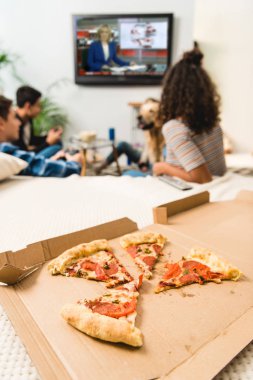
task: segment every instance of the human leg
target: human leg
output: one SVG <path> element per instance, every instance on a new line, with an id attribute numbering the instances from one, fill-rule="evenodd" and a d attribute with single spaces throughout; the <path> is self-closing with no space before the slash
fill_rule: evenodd
<path id="1" fill-rule="evenodd" d="M 116 149 L 118 157 L 119 157 L 123 154 L 127 154 L 126 155 L 132 162 L 137 163 L 139 162 L 141 156 L 141 152 L 133 148 L 131 144 L 128 143 L 123 141 L 124 142 L 120 142 L 117 146 Z M 115 160 L 113 152 L 112 151 L 106 159 L 108 165 L 110 165 Z"/>
<path id="2" fill-rule="evenodd" d="M 129 159 L 133 162 L 138 163 L 140 159 L 142 153 L 132 147 L 132 145 L 124 141 L 119 143 L 114 151 L 112 151 L 102 163 L 98 166 L 97 166 L 95 170 L 98 175 L 103 169 L 104 169 L 108 166 L 115 161 L 115 156 L 116 154 L 118 159 L 122 154 L 126 154 Z"/>

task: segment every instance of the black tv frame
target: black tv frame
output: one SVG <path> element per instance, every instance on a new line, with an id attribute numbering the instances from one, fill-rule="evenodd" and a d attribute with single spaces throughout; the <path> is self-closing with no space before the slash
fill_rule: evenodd
<path id="1" fill-rule="evenodd" d="M 163 17 L 168 19 L 169 23 L 168 38 L 168 42 L 167 49 L 170 53 L 167 58 L 167 67 L 169 67 L 171 63 L 172 55 L 173 26 L 173 13 L 142 13 L 140 14 L 135 13 L 131 14 L 94 14 L 90 15 L 76 14 L 72 15 L 72 28 L 73 32 L 74 54 L 74 60 L 75 82 L 76 84 L 87 85 L 99 85 L 97 86 L 104 85 L 113 86 L 118 85 L 129 86 L 138 85 L 136 86 L 145 85 L 160 85 L 164 76 L 158 75 L 154 75 L 150 76 L 148 75 L 120 76 L 82 76 L 78 75 L 77 54 L 76 31 L 76 18 L 90 19 L 101 20 L 107 18 L 111 18 L 115 19 L 131 17 L 141 18 L 150 17 Z"/>

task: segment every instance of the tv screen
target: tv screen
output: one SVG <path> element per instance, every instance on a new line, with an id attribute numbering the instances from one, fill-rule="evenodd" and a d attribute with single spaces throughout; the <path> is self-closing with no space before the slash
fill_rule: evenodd
<path id="1" fill-rule="evenodd" d="M 130 14 L 126 15 L 73 15 L 74 44 L 75 70 L 75 82 L 79 84 L 116 85 L 114 84 L 127 85 L 143 85 L 160 84 L 164 74 L 171 61 L 173 16 L 172 14 Z"/>

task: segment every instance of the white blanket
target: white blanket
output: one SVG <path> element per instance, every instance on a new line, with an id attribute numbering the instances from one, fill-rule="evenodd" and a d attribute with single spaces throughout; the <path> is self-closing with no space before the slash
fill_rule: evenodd
<path id="1" fill-rule="evenodd" d="M 136 222 L 140 228 L 153 223 L 152 214 L 152 208 L 160 204 L 165 203 L 205 190 L 210 191 L 212 201 L 233 199 L 241 189 L 253 190 L 253 179 L 234 174 L 228 174 L 223 177 L 204 185 L 195 185 L 192 191 L 180 191 L 164 183 L 153 177 L 141 178 L 133 178 L 128 176 L 118 177 L 86 177 L 72 176 L 65 179 L 49 178 L 43 178 L 15 177 L 0 184 L 0 208 L 1 212 L 0 233 L 0 252 L 20 249 L 30 243 L 93 226 L 123 217 L 128 217 Z"/>

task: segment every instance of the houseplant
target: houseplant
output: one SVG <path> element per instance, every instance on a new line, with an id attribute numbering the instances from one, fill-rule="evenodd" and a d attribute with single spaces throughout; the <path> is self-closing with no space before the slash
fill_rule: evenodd
<path id="1" fill-rule="evenodd" d="M 69 121 L 67 116 L 63 109 L 49 96 L 47 95 L 42 98 L 41 103 L 41 111 L 39 115 L 34 119 L 33 123 L 35 132 L 37 135 L 41 135 L 45 134 L 52 128 L 59 126 L 65 128 Z"/>
<path id="2" fill-rule="evenodd" d="M 66 114 L 58 104 L 54 102 L 53 98 L 49 95 L 47 95 L 42 98 L 41 105 L 42 109 L 40 114 L 34 120 L 34 126 L 36 135 L 41 135 L 45 134 L 52 128 L 60 125 L 64 128 L 68 123 L 68 118 Z M 18 62 L 21 58 L 17 55 L 2 49 L 0 49 L 0 94 L 3 93 L 4 81 L 1 75 L 3 70 L 10 69 L 11 76 L 19 82 L 19 85 L 24 85 L 25 81 L 17 74 L 16 66 Z M 49 90 L 56 86 L 60 81 L 57 81 L 49 86 Z"/>
<path id="3" fill-rule="evenodd" d="M 0 48 L 0 88 L 1 86 L 0 92 L 4 92 L 2 90 L 2 86 L 4 85 L 4 81 L 2 77 L 3 69 L 5 72 L 5 69 L 10 69 L 12 77 L 16 79 L 19 83 L 23 83 L 24 82 L 22 78 L 18 75 L 16 68 L 17 63 L 20 59 L 21 58 L 17 55 L 13 53 L 7 51 Z"/>

